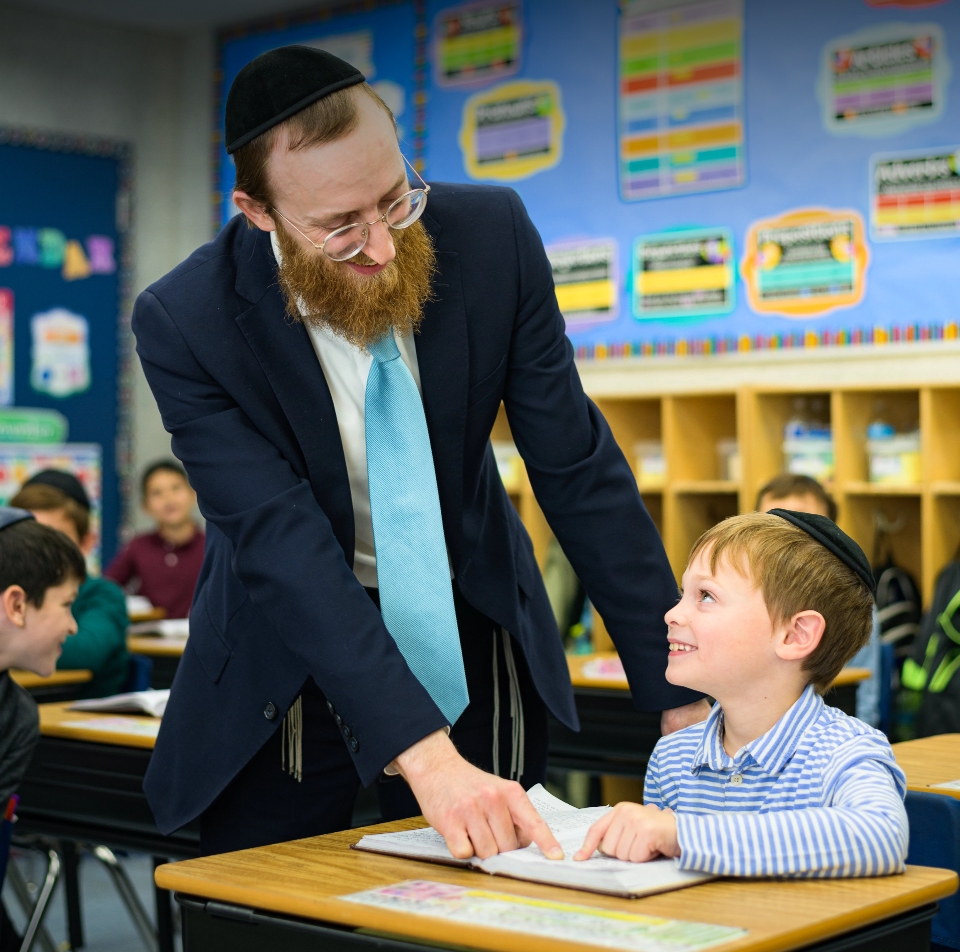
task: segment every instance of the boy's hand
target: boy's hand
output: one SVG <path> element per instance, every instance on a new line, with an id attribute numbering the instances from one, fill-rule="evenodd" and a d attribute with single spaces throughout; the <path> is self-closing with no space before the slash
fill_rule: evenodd
<path id="1" fill-rule="evenodd" d="M 632 802 L 622 802 L 591 826 L 580 850 L 575 854 L 574 859 L 580 861 L 589 859 L 598 847 L 607 856 L 634 862 L 645 862 L 658 856 L 675 857 L 680 855 L 677 833 L 676 815 L 668 809 L 661 810 L 653 805 L 642 806 Z"/>

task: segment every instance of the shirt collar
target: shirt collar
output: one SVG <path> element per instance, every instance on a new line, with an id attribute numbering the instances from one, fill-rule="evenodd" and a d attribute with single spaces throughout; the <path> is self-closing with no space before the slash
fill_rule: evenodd
<path id="1" fill-rule="evenodd" d="M 824 703 L 812 685 L 807 685 L 800 697 L 772 728 L 760 737 L 746 745 L 738 755 L 747 754 L 768 774 L 775 775 L 781 772 L 795 752 L 805 732 L 820 715 Z M 715 704 L 706 722 L 700 743 L 694 753 L 691 769 L 695 771 L 703 765 L 713 770 L 719 770 L 731 767 L 735 760 L 724 750 L 722 742 L 723 712 L 719 704 Z"/>

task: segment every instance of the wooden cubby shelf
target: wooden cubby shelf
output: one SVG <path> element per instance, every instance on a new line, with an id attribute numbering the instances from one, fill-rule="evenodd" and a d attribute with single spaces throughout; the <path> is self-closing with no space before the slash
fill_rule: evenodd
<path id="1" fill-rule="evenodd" d="M 638 454 L 660 444 L 666 469 L 662 486 L 640 485 L 642 497 L 659 531 L 675 573 L 681 574 L 691 546 L 702 532 L 723 518 L 754 509 L 758 490 L 772 477 L 785 470 L 784 427 L 802 403 L 815 418 L 831 426 L 835 467 L 834 478 L 826 484 L 839 506 L 838 524 L 856 539 L 873 561 L 890 557 L 916 577 L 928 605 L 938 573 L 960 547 L 960 384 L 894 387 L 813 389 L 743 388 L 730 392 L 603 397 L 596 400 L 625 456 L 640 478 Z M 866 429 L 878 417 L 891 424 L 899 434 L 920 430 L 920 481 L 908 484 L 871 482 Z M 514 481 L 512 498 L 532 538 L 542 566 L 552 535 L 524 476 Z M 510 441 L 509 429 L 502 407 L 492 439 Z"/>

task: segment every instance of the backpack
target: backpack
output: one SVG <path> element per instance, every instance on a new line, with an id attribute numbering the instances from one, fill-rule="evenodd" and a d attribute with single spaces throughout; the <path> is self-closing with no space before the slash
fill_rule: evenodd
<path id="1" fill-rule="evenodd" d="M 881 643 L 892 645 L 897 658 L 902 659 L 910 654 L 912 646 L 918 632 L 921 618 L 921 600 L 917 585 L 909 573 L 889 560 L 874 571 L 877 585 L 876 590 L 877 620 L 879 624 Z"/>
<path id="2" fill-rule="evenodd" d="M 902 668 L 893 729 L 894 739 L 899 741 L 940 734 L 960 731 L 960 678 L 955 677 L 960 667 L 960 561 L 951 561 L 942 571 L 937 581 L 933 602 Z"/>

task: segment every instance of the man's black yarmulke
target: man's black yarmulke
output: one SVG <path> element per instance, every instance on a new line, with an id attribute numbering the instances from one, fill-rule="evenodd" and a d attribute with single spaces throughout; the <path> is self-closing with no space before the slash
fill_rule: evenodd
<path id="1" fill-rule="evenodd" d="M 80 480 L 70 472 L 51 469 L 38 472 L 24 483 L 24 487 L 39 484 L 51 486 L 75 501 L 85 509 L 90 511 L 91 505 L 90 500 Z"/>
<path id="2" fill-rule="evenodd" d="M 846 565 L 857 574 L 871 592 L 875 592 L 875 582 L 869 561 L 860 546 L 837 526 L 831 519 L 821 515 L 775 508 L 767 511 L 769 514 L 779 516 L 801 529 L 833 553 Z"/>
<path id="3" fill-rule="evenodd" d="M 225 121 L 225 135 L 226 151 L 231 154 L 269 129 L 327 95 L 364 81 L 364 75 L 350 64 L 323 50 L 297 45 L 291 45 L 272 50 L 260 55 L 242 68 L 233 81 L 226 100 Z"/>
<path id="4" fill-rule="evenodd" d="M 32 513 L 26 510 L 14 507 L 4 506 L 0 506 L 0 532 L 9 526 L 22 521 L 35 518 Z"/>

